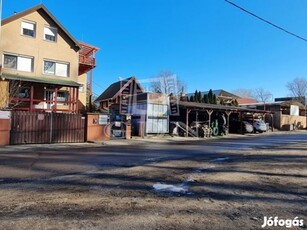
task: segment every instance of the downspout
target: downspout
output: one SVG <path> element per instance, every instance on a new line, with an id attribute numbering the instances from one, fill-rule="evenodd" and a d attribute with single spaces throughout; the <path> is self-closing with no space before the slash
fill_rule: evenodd
<path id="1" fill-rule="evenodd" d="M 93 71 L 91 68 L 90 72 L 90 76 L 89 91 L 89 112 L 93 112 L 92 109 L 92 71 Z"/>
<path id="2" fill-rule="evenodd" d="M 2 76 L 2 54 L 3 56 L 2 51 L 3 53 L 2 48 L 2 0 L 0 0 L 0 52 L 1 50 L 0 57 L 0 76 Z"/>

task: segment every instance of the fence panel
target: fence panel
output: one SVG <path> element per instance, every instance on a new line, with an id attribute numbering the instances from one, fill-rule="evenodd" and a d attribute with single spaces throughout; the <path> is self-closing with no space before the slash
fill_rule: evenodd
<path id="1" fill-rule="evenodd" d="M 19 144 L 28 144 L 51 143 L 65 143 L 84 142 L 85 124 L 85 119 L 79 114 L 54 113 L 42 112 L 14 111 L 12 113 L 11 131 L 10 140 L 10 144 L 14 145 Z"/>

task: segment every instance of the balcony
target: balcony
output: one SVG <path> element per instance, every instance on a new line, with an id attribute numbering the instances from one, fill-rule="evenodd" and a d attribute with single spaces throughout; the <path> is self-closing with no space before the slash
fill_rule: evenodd
<path id="1" fill-rule="evenodd" d="M 79 42 L 81 49 L 79 52 L 79 75 L 81 75 L 88 72 L 94 68 L 95 68 L 96 64 L 95 53 L 99 50 L 98 48 L 82 42 Z"/>

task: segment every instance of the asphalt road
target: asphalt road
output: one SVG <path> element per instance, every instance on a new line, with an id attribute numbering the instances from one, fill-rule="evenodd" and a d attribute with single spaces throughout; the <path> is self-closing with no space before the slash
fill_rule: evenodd
<path id="1" fill-rule="evenodd" d="M 85 144 L 37 145 L 13 146 L 4 147 L 0 149 L 0 184 L 29 180 L 33 180 L 65 175 L 69 174 L 84 173 L 106 169 L 112 167 L 127 167 L 162 161 L 193 158 L 207 154 L 209 160 L 225 156 L 227 150 L 242 150 L 272 148 L 281 147 L 287 148 L 287 145 L 307 141 L 307 132 L 301 131 L 302 132 L 282 133 L 273 133 L 261 135 L 243 136 L 229 136 L 226 138 L 213 138 L 204 140 L 200 140 L 176 138 L 165 138 L 160 139 L 156 138 L 143 140 L 114 140 L 104 143 Z"/>

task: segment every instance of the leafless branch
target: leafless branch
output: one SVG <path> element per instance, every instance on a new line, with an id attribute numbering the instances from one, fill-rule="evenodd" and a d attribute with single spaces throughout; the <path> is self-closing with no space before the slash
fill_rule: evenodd
<path id="1" fill-rule="evenodd" d="M 29 89 L 27 84 L 24 82 L 17 80 L 11 80 L 7 81 L 3 81 L 1 82 L 0 101 L 0 107 L 3 108 L 11 108 L 15 107 L 19 105 L 24 102 L 17 100 L 11 100 L 11 98 L 26 98 L 30 96 L 30 89 Z"/>
<path id="2" fill-rule="evenodd" d="M 294 81 L 288 82 L 286 86 L 291 93 L 293 97 L 297 98 L 301 103 L 305 104 L 305 102 L 307 94 L 307 79 L 305 78 L 298 78 L 298 77 L 293 80 Z"/>
<path id="3" fill-rule="evenodd" d="M 179 96 L 181 92 L 185 90 L 186 87 L 185 86 L 184 82 L 179 79 L 176 75 L 169 71 L 161 71 L 156 77 L 152 79 L 151 84 L 151 89 L 153 92 L 167 94 L 172 94 L 176 96 Z"/>
<path id="4" fill-rule="evenodd" d="M 256 90 L 255 88 L 253 95 L 254 93 L 254 99 L 255 97 L 258 101 L 263 103 L 264 104 L 264 108 L 265 110 L 265 105 L 267 102 L 272 100 L 273 98 L 273 94 L 269 91 L 266 90 L 262 88 L 257 88 Z"/>

